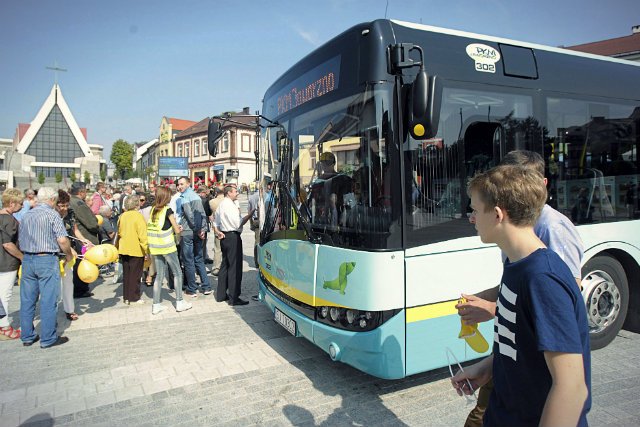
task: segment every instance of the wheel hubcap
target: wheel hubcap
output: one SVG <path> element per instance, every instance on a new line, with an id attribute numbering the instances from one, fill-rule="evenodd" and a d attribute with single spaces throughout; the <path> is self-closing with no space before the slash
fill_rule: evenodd
<path id="1" fill-rule="evenodd" d="M 591 333 L 597 333 L 602 331 L 611 325 L 617 318 L 620 312 L 621 302 L 620 292 L 611 276 L 607 273 L 601 270 L 596 270 L 586 275 L 582 282 L 583 290 L 582 292 L 586 307 L 590 330 Z"/>

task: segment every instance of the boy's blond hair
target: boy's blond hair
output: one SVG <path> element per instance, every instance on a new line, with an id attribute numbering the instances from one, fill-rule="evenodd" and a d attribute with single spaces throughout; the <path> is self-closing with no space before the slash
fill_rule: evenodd
<path id="1" fill-rule="evenodd" d="M 487 210 L 499 207 L 507 212 L 510 223 L 517 226 L 534 226 L 547 200 L 547 192 L 543 176 L 534 169 L 526 167 L 513 165 L 499 165 L 485 172 L 476 175 L 469 182 L 467 189 L 469 196 L 473 191 L 482 199 Z"/>
<path id="2" fill-rule="evenodd" d="M 22 191 L 16 188 L 10 188 L 5 190 L 2 194 L 2 205 L 7 208 L 12 202 L 15 203 L 22 204 L 25 197 Z"/>

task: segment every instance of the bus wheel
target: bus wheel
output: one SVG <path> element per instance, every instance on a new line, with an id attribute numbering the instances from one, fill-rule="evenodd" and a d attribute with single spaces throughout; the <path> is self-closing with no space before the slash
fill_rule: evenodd
<path id="1" fill-rule="evenodd" d="M 589 325 L 591 349 L 594 350 L 606 347 L 615 337 L 621 328 L 626 318 L 629 296 L 627 277 L 621 264 L 611 256 L 602 255 L 595 257 L 588 261 L 582 269 L 583 274 L 582 285 L 583 289 L 582 293 L 586 305 L 587 317 Z"/>

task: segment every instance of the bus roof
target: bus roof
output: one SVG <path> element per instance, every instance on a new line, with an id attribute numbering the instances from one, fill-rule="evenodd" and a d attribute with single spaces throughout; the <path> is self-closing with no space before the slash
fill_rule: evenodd
<path id="1" fill-rule="evenodd" d="M 504 38 L 474 33 L 415 23 L 397 20 L 390 20 L 395 24 L 414 29 L 444 34 L 502 43 L 525 47 L 568 55 L 572 55 L 580 57 L 629 65 L 640 67 L 640 62 L 636 62 L 622 59 L 592 54 L 560 48 L 520 41 Z"/>

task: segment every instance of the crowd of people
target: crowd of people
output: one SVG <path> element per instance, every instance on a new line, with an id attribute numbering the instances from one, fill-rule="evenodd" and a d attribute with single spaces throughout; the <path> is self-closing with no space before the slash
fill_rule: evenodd
<path id="1" fill-rule="evenodd" d="M 260 197 L 251 196 L 247 214 L 243 216 L 237 202 L 238 190 L 233 184 L 214 188 L 215 198 L 207 187 L 192 188 L 190 179 L 182 176 L 175 185 L 151 187 L 148 193 L 128 187 L 112 196 L 102 182 L 90 196 L 84 183 L 74 183 L 69 192 L 43 187 L 38 192 L 9 189 L 2 194 L 0 233 L 3 248 L 0 253 L 0 336 L 4 339 L 21 339 L 25 347 L 40 341 L 42 349 L 66 343 L 68 338 L 57 335 L 57 308 L 60 290 L 67 319 L 77 320 L 73 299 L 92 296 L 87 284 L 79 280 L 77 259 L 86 247 L 112 241 L 118 247 L 123 278 L 123 303 L 142 304 L 143 270 L 148 269 L 144 282 L 153 286 L 152 314 L 167 310 L 162 304 L 161 289 L 165 276 L 176 297 L 176 312 L 188 310 L 192 305 L 184 299 L 213 294 L 205 263 L 213 263 L 212 274 L 219 276 L 214 300 L 232 305 L 247 305 L 248 301 L 241 299 L 242 257 L 241 227 L 251 219 L 251 229 L 256 229 Z M 473 295 L 465 295 L 455 309 L 468 326 L 496 318 L 493 354 L 455 374 L 450 381 L 458 394 L 479 394 L 476 406 L 469 415 L 464 426 L 491 425 L 587 425 L 586 415 L 591 406 L 591 368 L 588 321 L 581 293 L 581 262 L 584 251 L 577 229 L 568 218 L 546 204 L 547 194 L 544 161 L 537 153 L 513 150 L 503 158 L 500 165 L 474 175 L 467 188 L 472 210 L 469 218 L 483 243 L 497 244 L 503 254 L 503 274 L 499 286 Z M 7 318 L 12 286 L 21 267 L 20 329 L 13 329 Z M 216 240 L 213 260 L 208 257 L 206 240 L 210 230 Z M 33 323 L 38 299 L 40 303 L 40 336 L 36 333 Z"/>
<path id="2" fill-rule="evenodd" d="M 103 278 L 113 277 L 114 284 L 122 281 L 122 296 L 124 305 L 144 305 L 143 286 L 153 286 L 152 315 L 168 309 L 162 302 L 162 287 L 166 279 L 169 290 L 175 294 L 175 310 L 180 313 L 193 307 L 188 300 L 213 293 L 210 274 L 219 278 L 214 300 L 232 305 L 245 305 L 249 302 L 240 298 L 242 273 L 242 243 L 240 237 L 243 224 L 256 215 L 254 205 L 245 217 L 241 215 L 237 199 L 238 191 L 234 184 L 192 187 L 189 177 L 182 177 L 175 183 L 158 186 L 151 182 L 147 191 L 127 184 L 119 191 L 99 182 L 91 193 L 83 182 L 74 182 L 68 191 L 43 187 L 37 190 L 9 188 L 2 193 L 2 208 L 0 212 L 0 340 L 21 339 L 25 347 L 39 341 L 42 349 L 63 344 L 69 340 L 57 334 L 57 311 L 60 300 L 67 320 L 75 321 L 80 318 L 75 308 L 75 299 L 93 297 L 90 285 L 82 280 L 78 270 L 84 252 L 95 245 L 110 243 L 118 247 L 119 261 L 100 267 Z M 9 309 L 14 284 L 20 284 L 20 327 L 10 324 Z M 34 321 L 38 301 L 40 305 L 40 336 L 35 332 Z M 207 237 L 210 232 L 215 240 L 212 258 L 207 251 Z M 212 264 L 209 272 L 204 264 Z"/>

